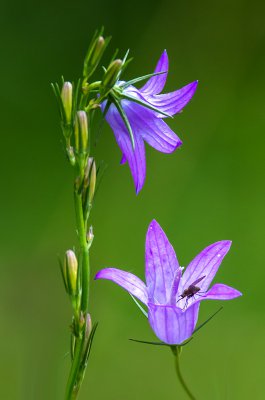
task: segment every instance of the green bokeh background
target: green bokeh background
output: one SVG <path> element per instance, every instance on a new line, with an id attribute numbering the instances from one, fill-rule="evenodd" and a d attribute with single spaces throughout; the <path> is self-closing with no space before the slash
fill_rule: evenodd
<path id="1" fill-rule="evenodd" d="M 265 62 L 265 47 L 264 2 L 256 0 L 209 1 L 139 0 L 132 2 L 102 0 L 98 2 L 60 0 L 41 2 L 3 0 L 0 13 L 1 45 L 1 228 L 0 353 L 1 399 L 35 400 L 62 399 L 70 363 L 68 353 L 71 309 L 63 289 L 56 256 L 75 244 L 74 219 L 72 199 L 72 173 L 64 157 L 56 105 L 49 85 L 63 74 L 68 79 L 77 79 L 87 44 L 95 28 L 103 24 L 113 37 L 111 48 L 119 47 L 123 53 L 129 47 L 135 60 L 128 70 L 127 78 L 151 72 L 162 50 L 167 47 L 170 59 L 170 72 L 166 89 L 170 91 L 198 78 L 200 83 L 195 97 L 182 113 L 168 123 L 184 141 L 183 147 L 170 156 L 147 149 L 147 180 L 143 190 L 136 198 L 128 166 L 119 167 L 120 153 L 110 129 L 107 125 L 97 149 L 97 155 L 109 164 L 93 210 L 94 240 L 92 255 L 92 273 L 105 266 L 113 266 L 130 270 L 142 278 L 144 269 L 144 243 L 146 231 L 151 219 L 156 218 L 163 227 L 176 250 L 181 265 L 186 265 L 200 250 L 217 240 L 233 239 L 233 246 L 218 273 L 217 280 L 236 287 L 245 294 L 242 298 L 224 304 L 224 310 L 194 338 L 182 354 L 182 370 L 198 399 L 264 399 L 264 341 L 265 331 L 264 308 L 264 231 L 265 211 L 264 204 Z M 155 340 L 147 322 L 124 291 L 109 282 L 92 282 L 91 310 L 93 318 L 100 322 L 80 399 L 153 399 L 187 399 L 174 375 L 172 354 L 164 348 L 139 345 L 129 342 L 128 338 Z M 219 307 L 218 302 L 206 302 L 201 306 L 201 322 Z"/>

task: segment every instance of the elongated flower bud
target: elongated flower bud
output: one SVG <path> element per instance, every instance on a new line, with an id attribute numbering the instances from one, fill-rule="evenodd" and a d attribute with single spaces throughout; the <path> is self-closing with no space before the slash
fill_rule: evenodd
<path id="1" fill-rule="evenodd" d="M 91 170 L 89 186 L 89 204 L 93 204 L 92 203 L 94 197 L 96 184 L 96 164 L 94 159 L 94 161 Z"/>
<path id="2" fill-rule="evenodd" d="M 86 340 L 88 340 L 91 332 L 92 326 L 92 322 L 90 314 L 88 313 L 86 316 L 86 321 L 85 336 Z"/>
<path id="3" fill-rule="evenodd" d="M 69 82 L 65 82 L 63 85 L 61 92 L 61 98 L 63 106 L 65 113 L 66 123 L 71 123 L 72 115 L 72 84 Z"/>
<path id="4" fill-rule="evenodd" d="M 75 254 L 72 250 L 68 250 L 65 255 L 63 271 L 65 278 L 66 287 L 69 294 L 69 295 L 73 296 L 76 295 L 77 289 L 77 284 L 78 264 L 77 259 Z"/>
<path id="5" fill-rule="evenodd" d="M 101 58 L 105 48 L 105 40 L 103 36 L 99 36 L 95 42 L 94 47 L 91 54 L 91 65 L 94 66 L 98 64 Z"/>
<path id="6" fill-rule="evenodd" d="M 76 116 L 75 127 L 75 148 L 76 152 L 87 152 L 88 146 L 88 122 L 87 115 L 85 111 L 78 111 Z"/>
<path id="7" fill-rule="evenodd" d="M 83 76 L 86 80 L 93 74 L 97 67 L 108 44 L 110 40 L 110 37 L 107 37 L 106 39 L 102 36 L 103 30 L 100 32 L 96 32 L 90 44 L 85 58 L 83 72 Z"/>
<path id="8" fill-rule="evenodd" d="M 87 161 L 87 163 L 85 169 L 84 180 L 83 187 L 84 185 L 84 190 L 85 192 L 88 187 L 89 185 L 89 181 L 91 169 L 94 160 L 93 157 L 89 157 Z"/>
<path id="9" fill-rule="evenodd" d="M 109 90 L 110 89 L 114 86 L 117 80 L 118 75 L 122 67 L 122 60 L 118 59 L 116 59 L 110 64 L 103 78 L 102 83 L 103 87 Z"/>

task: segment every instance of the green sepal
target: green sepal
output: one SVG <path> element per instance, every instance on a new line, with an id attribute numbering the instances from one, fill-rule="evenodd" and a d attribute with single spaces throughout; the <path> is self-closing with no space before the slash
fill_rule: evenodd
<path id="1" fill-rule="evenodd" d="M 146 344 L 158 346 L 166 346 L 172 348 L 178 347 L 182 347 L 188 344 L 193 338 L 192 336 L 191 338 L 185 341 L 179 345 L 170 345 L 166 343 L 162 342 L 157 342 L 145 341 L 133 339 L 128 339 L 131 341 L 143 344 Z"/>
<path id="2" fill-rule="evenodd" d="M 130 136 L 131 142 L 134 151 L 135 147 L 135 143 L 133 134 L 131 126 L 127 117 L 120 103 L 115 97 L 116 96 L 111 96 L 114 104 L 116 107 L 127 129 Z"/>
<path id="3" fill-rule="evenodd" d="M 162 71 L 164 72 L 160 72 L 148 74 L 137 78 L 135 78 L 129 81 L 127 81 L 123 84 L 119 86 L 124 89 L 134 84 L 150 78 L 155 76 L 160 75 L 167 73 L 167 71 Z"/>
<path id="4" fill-rule="evenodd" d="M 144 344 L 159 346 L 165 346 L 169 347 L 171 346 L 163 342 L 153 342 L 138 340 L 129 338 L 131 339 L 128 340 L 139 343 Z"/>
<path id="5" fill-rule="evenodd" d="M 145 107 L 151 109 L 151 110 L 163 115 L 167 117 L 173 118 L 174 117 L 166 113 L 151 105 L 151 104 L 144 101 L 138 99 L 134 97 L 127 94 L 124 94 L 123 92 L 121 93 L 120 94 L 121 98 L 124 99 L 132 101 Z"/>
<path id="6" fill-rule="evenodd" d="M 129 63 L 134 59 L 132 58 L 131 58 L 127 60 L 130 50 L 131 49 L 128 49 L 125 54 L 125 55 L 122 60 L 122 67 L 117 77 L 117 81 L 119 80 L 121 75 L 127 67 Z"/>
<path id="7" fill-rule="evenodd" d="M 131 297 L 135 303 L 141 311 L 145 316 L 147 318 L 148 318 L 148 314 L 136 299 L 131 293 L 129 293 Z"/>

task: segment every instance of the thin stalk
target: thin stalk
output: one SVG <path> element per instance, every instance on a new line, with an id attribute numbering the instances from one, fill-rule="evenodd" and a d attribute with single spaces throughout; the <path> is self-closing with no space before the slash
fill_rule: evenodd
<path id="1" fill-rule="evenodd" d="M 80 247 L 82 264 L 80 265 L 81 269 L 82 295 L 81 304 L 81 309 L 85 314 L 88 308 L 89 292 L 90 271 L 89 258 L 89 253 L 86 235 L 86 224 L 84 220 L 82 202 L 82 195 L 75 191 L 74 198 L 76 218 L 77 230 Z"/>
<path id="2" fill-rule="evenodd" d="M 84 219 L 82 200 L 82 194 L 75 189 L 74 194 L 74 200 L 77 230 L 80 249 L 79 266 L 81 274 L 81 310 L 85 316 L 88 310 L 89 292 L 90 271 L 89 260 L 89 253 L 86 235 L 86 223 Z M 66 389 L 66 400 L 76 400 L 81 383 L 82 382 L 78 382 L 78 377 L 80 372 L 80 368 L 82 361 L 84 353 L 84 342 L 83 338 L 84 332 L 82 332 L 81 337 L 77 339 L 73 360 Z"/>
<path id="3" fill-rule="evenodd" d="M 65 399 L 68 400 L 75 400 L 77 397 L 78 392 L 76 390 L 75 392 L 76 379 L 79 369 L 83 351 L 83 341 L 80 337 L 80 339 L 77 339 L 77 343 L 76 344 L 74 358 L 72 363 L 70 372 L 66 388 L 66 394 Z"/>
<path id="4" fill-rule="evenodd" d="M 172 350 L 175 357 L 175 367 L 178 378 L 184 390 L 188 396 L 191 400 L 196 400 L 196 399 L 189 389 L 181 373 L 180 366 L 179 358 L 181 350 L 182 349 L 178 346 Z"/>

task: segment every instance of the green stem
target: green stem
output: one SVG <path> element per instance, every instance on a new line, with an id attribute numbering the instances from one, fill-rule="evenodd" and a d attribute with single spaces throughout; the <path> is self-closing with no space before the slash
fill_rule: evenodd
<path id="1" fill-rule="evenodd" d="M 74 357 L 71 368 L 67 384 L 66 390 L 66 394 L 65 399 L 68 400 L 75 400 L 77 397 L 78 392 L 75 390 L 76 380 L 76 379 L 79 369 L 82 356 L 83 346 L 83 340 L 81 339 L 77 339 L 77 343 L 76 344 Z"/>
<path id="2" fill-rule="evenodd" d="M 90 270 L 89 263 L 89 253 L 87 239 L 86 235 L 87 225 L 84 220 L 82 200 L 82 195 L 75 189 L 74 195 L 74 199 L 76 219 L 77 230 L 80 249 L 79 266 L 81 274 L 81 291 L 82 295 L 81 300 L 81 310 L 84 316 L 86 315 L 88 309 L 89 293 Z M 82 361 L 84 351 L 83 346 L 84 342 L 83 338 L 84 332 L 82 332 L 81 337 L 77 339 L 74 355 L 74 358 L 72 364 L 66 389 L 66 400 L 72 400 L 76 399 L 79 389 L 81 385 L 81 382 L 78 382 L 78 376 L 80 372 L 80 368 Z"/>
<path id="3" fill-rule="evenodd" d="M 184 390 L 188 396 L 191 400 L 196 400 L 196 399 L 189 389 L 186 383 L 183 378 L 182 374 L 181 374 L 179 358 L 181 350 L 181 347 L 179 346 L 175 346 L 177 347 L 172 348 L 173 353 L 175 357 L 175 367 L 178 378 Z"/>
<path id="4" fill-rule="evenodd" d="M 81 268 L 82 295 L 81 302 L 81 309 L 85 315 L 88 309 L 89 293 L 90 269 L 89 262 L 89 253 L 87 240 L 86 233 L 87 235 L 86 228 L 86 224 L 84 220 L 82 202 L 82 196 L 75 190 L 74 200 L 75 204 L 75 208 L 77 229 L 80 247 L 81 255 L 81 259 L 82 261 L 80 266 Z"/>

